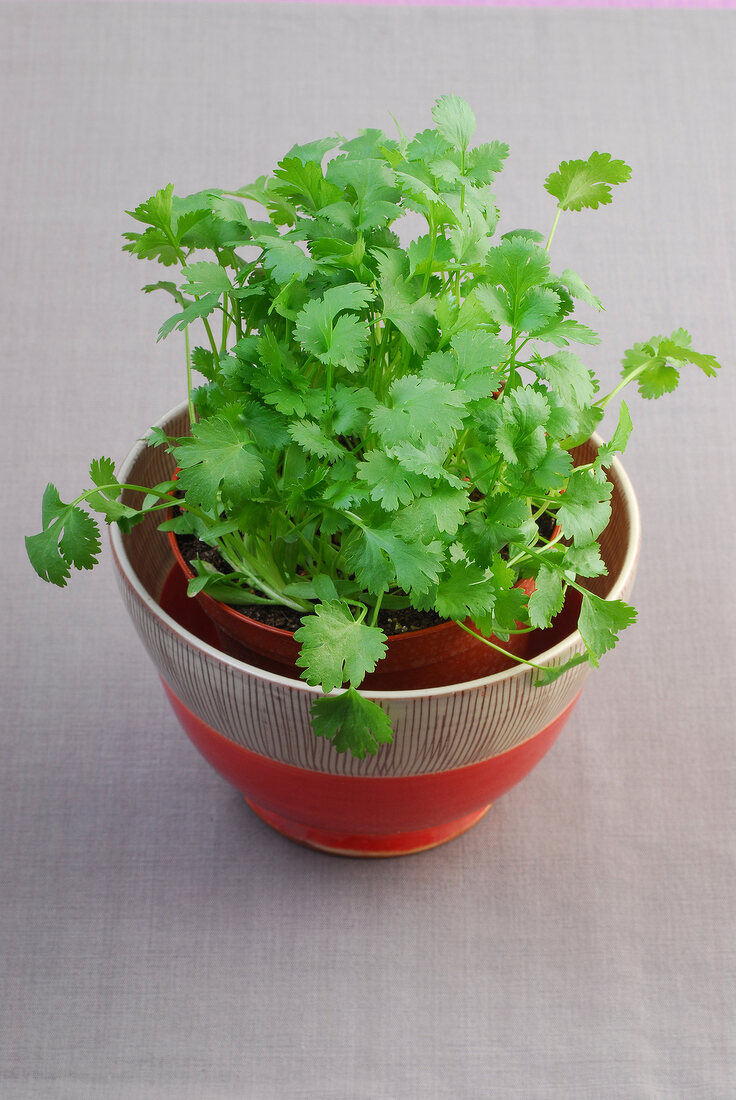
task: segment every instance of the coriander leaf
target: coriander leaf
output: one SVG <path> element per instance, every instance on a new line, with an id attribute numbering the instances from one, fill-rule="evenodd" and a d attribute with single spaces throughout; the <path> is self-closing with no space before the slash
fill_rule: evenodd
<path id="1" fill-rule="evenodd" d="M 600 658 L 604 652 L 614 647 L 618 639 L 618 632 L 636 621 L 636 610 L 621 600 L 606 600 L 589 592 L 584 592 L 578 623 L 579 630 L 593 663 L 597 666 Z"/>
<path id="2" fill-rule="evenodd" d="M 44 580 L 61 587 L 65 586 L 70 575 L 70 567 L 60 551 L 58 544 L 58 531 L 55 526 L 44 530 L 34 535 L 25 537 L 25 544 L 28 557 L 36 573 Z"/>
<path id="3" fill-rule="evenodd" d="M 601 301 L 598 297 L 593 294 L 585 282 L 575 272 L 570 269 L 565 269 L 558 278 L 561 283 L 566 287 L 572 296 L 584 302 L 599 311 L 603 309 Z"/>
<path id="4" fill-rule="evenodd" d="M 515 327 L 524 332 L 536 335 L 541 333 L 558 313 L 560 308 L 560 297 L 555 291 L 547 287 L 532 287 L 524 295 L 518 306 L 515 318 Z"/>
<path id="5" fill-rule="evenodd" d="M 599 543 L 595 542 L 587 544 L 580 544 L 567 547 L 565 551 L 565 574 L 569 580 L 574 580 L 576 576 L 580 576 L 592 578 L 602 575 L 607 575 L 608 570 L 601 556 Z"/>
<path id="6" fill-rule="evenodd" d="M 444 618 L 462 621 L 467 618 L 479 619 L 492 615 L 496 597 L 496 585 L 494 577 L 487 570 L 462 559 L 448 564 L 437 585 L 434 595 L 434 609 Z"/>
<path id="7" fill-rule="evenodd" d="M 413 537 L 425 542 L 431 541 L 439 533 L 444 533 L 454 536 L 462 524 L 469 505 L 468 493 L 465 489 L 454 487 L 444 482 L 432 487 L 430 495 L 416 498 L 403 509 L 397 519 L 399 533 L 408 540 Z"/>
<path id="8" fill-rule="evenodd" d="M 264 250 L 263 265 L 266 270 L 270 271 L 275 281 L 280 284 L 288 283 L 294 277 L 304 281 L 315 269 L 315 262 L 296 243 L 282 238 L 259 237 L 258 242 Z"/>
<path id="9" fill-rule="evenodd" d="M 132 211 L 126 211 L 130 216 L 139 221 L 159 229 L 170 229 L 171 225 L 173 190 L 174 184 L 170 183 L 164 188 L 160 190 L 153 196 L 139 205 Z"/>
<path id="10" fill-rule="evenodd" d="M 63 503 L 54 484 L 49 483 L 44 491 L 42 503 L 42 532 L 25 538 L 25 544 L 29 559 L 35 570 L 42 578 L 61 587 L 65 586 L 72 565 L 78 569 L 91 569 L 96 563 L 100 548 L 100 538 L 99 527 L 93 518 L 77 505 Z"/>
<path id="11" fill-rule="evenodd" d="M 363 697 L 351 686 L 347 691 L 338 695 L 323 696 L 314 701 L 311 708 L 312 724 L 315 734 L 329 740 L 338 752 L 348 751 L 357 758 L 376 753 L 379 745 L 393 742 L 389 716 L 375 703 Z"/>
<path id="12" fill-rule="evenodd" d="M 88 513 L 79 507 L 71 505 L 60 521 L 63 526 L 63 533 L 59 542 L 59 548 L 65 560 L 78 569 L 92 569 L 97 563 L 97 556 L 100 551 L 100 534 L 98 525 Z"/>
<path id="13" fill-rule="evenodd" d="M 175 329 L 183 330 L 192 320 L 210 315 L 219 305 L 220 293 L 208 293 L 197 301 L 191 303 L 180 313 L 172 316 L 160 327 L 157 340 L 162 340 Z"/>
<path id="14" fill-rule="evenodd" d="M 437 539 L 426 544 L 415 541 L 409 542 L 403 540 L 393 527 L 373 527 L 363 526 L 358 537 L 342 549 L 348 568 L 354 572 L 359 584 L 370 592 L 377 594 L 394 582 L 406 592 L 413 590 L 420 594 L 427 591 L 431 585 L 437 582 L 442 567 L 443 547 Z"/>
<path id="15" fill-rule="evenodd" d="M 446 141 L 460 148 L 464 153 L 467 149 L 476 127 L 475 117 L 467 102 L 455 95 L 448 95 L 438 98 L 432 110 L 432 115 L 438 132 Z"/>
<path id="16" fill-rule="evenodd" d="M 575 654 L 572 658 L 560 665 L 550 665 L 540 669 L 535 669 L 536 675 L 534 679 L 534 686 L 544 686 L 555 681 L 563 674 L 571 669 L 589 661 L 589 654 Z"/>
<path id="17" fill-rule="evenodd" d="M 463 424 L 464 400 L 462 395 L 449 385 L 430 378 L 413 375 L 406 375 L 392 382 L 389 393 L 391 401 L 390 406 L 380 404 L 375 407 L 371 415 L 371 426 L 379 435 L 387 447 L 407 441 L 415 443 L 449 441 Z"/>
<path id="18" fill-rule="evenodd" d="M 288 432 L 292 439 L 297 443 L 309 454 L 313 454 L 334 462 L 345 454 L 344 448 L 327 436 L 316 422 L 308 419 L 297 419 L 288 425 Z"/>
<path id="19" fill-rule="evenodd" d="M 473 183 L 479 186 L 490 183 L 494 175 L 501 171 L 509 154 L 509 146 L 504 142 L 494 141 L 490 143 L 486 143 L 469 150 L 466 160 L 466 176 Z"/>
<path id="20" fill-rule="evenodd" d="M 273 192 L 288 199 L 295 205 L 311 213 L 316 212 L 330 203 L 342 200 L 343 196 L 341 189 L 326 180 L 319 164 L 312 160 L 304 163 L 297 157 L 286 157 L 280 163 L 274 174 L 275 179 L 271 186 Z"/>
<path id="21" fill-rule="evenodd" d="M 561 577 L 556 570 L 543 565 L 539 570 L 535 579 L 535 589 L 529 597 L 528 603 L 529 621 L 534 628 L 546 628 L 551 624 L 552 620 L 561 610 L 564 602 L 564 590 Z"/>
<path id="22" fill-rule="evenodd" d="M 385 319 L 392 322 L 417 354 L 423 355 L 435 335 L 436 325 L 431 297 L 427 294 L 417 293 L 406 278 L 404 255 L 393 249 L 375 249 L 379 270 L 379 290 L 383 304 L 383 314 Z"/>
<path id="23" fill-rule="evenodd" d="M 608 443 L 603 443 L 599 448 L 594 465 L 595 469 L 599 470 L 610 465 L 614 454 L 623 452 L 630 436 L 633 426 L 630 414 L 627 405 L 622 401 L 619 410 L 619 416 L 617 426 L 611 439 Z"/>
<path id="24" fill-rule="evenodd" d="M 102 457 L 92 461 L 90 467 L 90 478 L 97 487 L 102 489 L 103 494 L 111 501 L 116 500 L 122 490 L 115 474 L 115 462 L 110 458 Z"/>
<path id="25" fill-rule="evenodd" d="M 620 160 L 612 160 L 610 154 L 606 153 L 593 152 L 587 160 L 574 160 L 561 163 L 556 171 L 549 176 L 545 182 L 545 189 L 558 200 L 559 209 L 579 211 L 585 207 L 596 209 L 599 204 L 606 204 L 612 202 L 611 187 L 627 181 L 631 175 L 631 168 Z"/>
<path id="26" fill-rule="evenodd" d="M 530 387 L 519 387 L 511 392 L 502 402 L 502 421 L 496 433 L 495 444 L 507 462 L 520 465 L 526 469 L 533 469 L 547 452 L 547 439 L 544 427 L 549 417 L 549 405 L 544 396 Z"/>
<path id="27" fill-rule="evenodd" d="M 504 287 L 516 301 L 520 301 L 525 293 L 533 287 L 544 285 L 549 277 L 549 256 L 545 249 L 534 242 L 521 236 L 515 236 L 503 240 L 501 244 L 490 250 L 486 259 L 486 267 L 484 278 Z"/>
<path id="28" fill-rule="evenodd" d="M 320 165 L 326 153 L 340 145 L 341 139 L 338 135 L 317 140 L 304 144 L 294 145 L 286 155 L 286 159 L 296 159 L 305 165 L 311 161 Z"/>
<path id="29" fill-rule="evenodd" d="M 356 477 L 369 485 L 371 499 L 379 502 L 386 511 L 394 511 L 401 505 L 408 505 L 428 482 L 419 475 L 411 473 L 404 468 L 394 459 L 377 450 L 366 451 L 363 459 L 357 466 Z"/>
<path id="30" fill-rule="evenodd" d="M 174 451 L 177 464 L 180 468 L 179 482 L 185 493 L 185 500 L 194 507 L 201 507 L 208 511 L 218 511 L 220 492 L 224 498 L 236 504 L 244 503 L 259 487 L 264 469 L 263 460 L 253 451 L 251 441 L 229 421 L 223 417 L 217 416 L 193 425 L 192 436 L 182 439 Z"/>
<path id="31" fill-rule="evenodd" d="M 228 292 L 233 289 L 225 269 L 219 263 L 208 261 L 201 261 L 189 265 L 183 268 L 182 272 L 186 279 L 183 289 L 190 293 L 199 295 L 204 294 Z"/>
<path id="32" fill-rule="evenodd" d="M 314 614 L 303 616 L 301 627 L 294 634 L 295 640 L 300 643 L 300 652 L 296 659 L 297 665 L 305 670 L 301 675 L 312 686 L 321 685 L 326 694 L 346 682 L 356 687 L 386 653 L 385 634 L 379 628 L 354 620 L 348 605 L 334 599 L 315 606 Z"/>
<path id="33" fill-rule="evenodd" d="M 677 387 L 679 380 L 679 364 L 684 362 L 696 365 L 708 376 L 714 377 L 721 364 L 712 356 L 696 352 L 690 347 L 691 337 L 685 329 L 678 329 L 668 339 L 657 335 L 647 342 L 636 344 L 626 351 L 623 359 L 622 376 L 636 378 L 640 394 L 647 399 L 660 397 L 664 392 L 671 392 Z"/>
<path id="34" fill-rule="evenodd" d="M 599 335 L 589 327 L 571 318 L 565 318 L 554 321 L 550 326 L 535 333 L 537 339 L 553 344 L 559 347 L 567 347 L 571 341 L 591 345 L 597 345 L 601 342 Z"/>
<path id="35" fill-rule="evenodd" d="M 609 521 L 611 512 L 610 498 L 612 490 L 611 482 L 598 480 L 591 471 L 574 469 L 569 479 L 565 493 L 560 496 L 561 503 L 557 513 L 557 520 L 564 536 L 573 539 L 576 544 L 587 544 L 597 539 Z"/>
<path id="36" fill-rule="evenodd" d="M 667 339 L 662 340 L 659 346 L 659 353 L 667 357 L 698 366 L 708 377 L 715 377 L 720 365 L 713 355 L 700 353 L 693 350 L 691 346 L 691 336 L 685 329 L 678 329 Z"/>
<path id="37" fill-rule="evenodd" d="M 574 352 L 560 351 L 539 361 L 531 364 L 532 368 L 543 377 L 558 394 L 564 404 L 572 404 L 583 407 L 589 405 L 598 389 L 598 385 L 591 372 Z"/>

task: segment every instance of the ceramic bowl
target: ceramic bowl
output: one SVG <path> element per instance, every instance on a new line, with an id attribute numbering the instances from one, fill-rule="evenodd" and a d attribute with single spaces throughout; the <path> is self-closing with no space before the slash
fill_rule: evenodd
<path id="1" fill-rule="evenodd" d="M 296 841 L 329 852 L 360 856 L 401 855 L 438 845 L 462 833 L 482 817 L 493 802 L 531 770 L 555 741 L 578 699 L 590 669 L 587 663 L 574 667 L 547 686 L 535 687 L 533 670 L 523 664 L 499 673 L 443 687 L 364 692 L 389 712 L 395 740 L 362 760 L 340 753 L 310 730 L 309 708 L 319 690 L 219 650 L 213 626 L 193 600 L 186 598 L 184 577 L 174 565 L 169 541 L 151 516 L 126 535 L 111 527 L 116 572 L 124 602 L 183 728 L 204 757 L 243 794 L 253 810 L 273 828 Z M 620 462 L 614 461 L 608 475 L 613 484 L 611 520 L 600 541 L 609 574 L 588 583 L 603 598 L 628 598 L 633 585 L 640 542 L 640 520 L 634 492 Z M 172 476 L 174 460 L 160 448 L 149 448 L 143 439 L 129 454 L 119 474 L 122 481 L 151 486 Z M 562 636 L 553 627 L 546 635 L 550 645 L 534 658 L 541 665 L 559 665 L 584 648 L 579 633 L 568 625 Z M 157 423 L 168 435 L 185 435 L 188 429 L 187 405 L 180 405 Z M 593 437 L 575 455 L 578 462 L 589 461 L 600 441 Z"/>

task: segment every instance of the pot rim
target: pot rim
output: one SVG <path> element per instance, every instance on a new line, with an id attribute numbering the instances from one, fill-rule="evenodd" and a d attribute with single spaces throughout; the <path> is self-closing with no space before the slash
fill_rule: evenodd
<path id="1" fill-rule="evenodd" d="M 203 641 L 183 627 L 158 604 L 145 588 L 132 567 L 120 528 L 114 522 L 110 527 L 110 537 L 115 561 L 122 576 L 139 599 L 166 629 L 182 637 L 190 646 L 236 670 L 243 670 L 258 678 L 316 696 L 323 694 L 321 688 L 268 671 L 240 660 Z M 641 520 L 637 499 L 631 482 L 620 460 L 615 456 L 610 466 L 616 471 L 629 521 L 629 541 L 619 574 L 606 600 L 617 599 L 635 569 L 641 542 Z M 365 697 L 378 700 L 402 699 L 441 696 L 455 693 L 460 690 L 477 689 L 534 672 L 527 664 L 519 663 L 512 668 L 481 678 L 438 687 L 397 690 L 360 690 Z M 133 465 L 147 448 L 150 432 L 157 427 L 163 429 L 176 417 L 181 415 L 188 407 L 187 402 L 181 402 L 157 420 L 129 451 L 120 467 L 119 480 L 125 482 Z M 536 664 L 548 664 L 583 642 L 577 629 L 549 649 L 535 657 Z M 604 441 L 597 432 L 589 437 L 598 445 Z"/>

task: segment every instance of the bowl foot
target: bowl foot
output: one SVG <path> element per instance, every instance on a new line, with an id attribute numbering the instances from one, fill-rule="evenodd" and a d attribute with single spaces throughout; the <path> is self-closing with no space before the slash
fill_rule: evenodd
<path id="1" fill-rule="evenodd" d="M 413 854 L 439 846 L 463 834 L 484 817 L 491 805 L 448 822 L 418 830 L 401 831 L 388 834 L 360 834 L 320 828 L 297 821 L 265 809 L 244 796 L 246 802 L 259 818 L 280 834 L 297 843 L 326 853 L 359 858 L 381 858 Z"/>

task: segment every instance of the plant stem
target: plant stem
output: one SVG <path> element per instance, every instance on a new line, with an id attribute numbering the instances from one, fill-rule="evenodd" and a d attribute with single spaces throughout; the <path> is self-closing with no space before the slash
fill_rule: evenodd
<path id="1" fill-rule="evenodd" d="M 561 207 L 558 206 L 550 233 L 545 246 L 545 250 L 549 251 L 557 226 L 561 212 Z"/>

